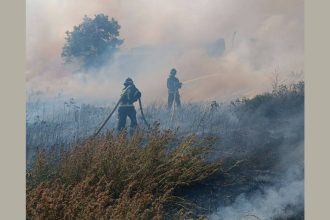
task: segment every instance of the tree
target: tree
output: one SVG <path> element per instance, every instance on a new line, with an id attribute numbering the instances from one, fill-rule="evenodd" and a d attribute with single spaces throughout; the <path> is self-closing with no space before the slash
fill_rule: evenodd
<path id="1" fill-rule="evenodd" d="M 87 69 L 91 67 L 97 67 L 103 64 L 111 58 L 113 54 L 117 51 L 119 46 L 123 43 L 123 40 L 119 38 L 119 32 L 120 26 L 117 21 L 112 17 L 110 21 L 107 16 L 103 14 L 97 14 L 94 19 L 90 18 L 85 15 L 82 23 L 74 27 L 72 32 L 67 31 L 65 39 L 66 41 L 61 54 L 66 63 L 76 61 L 80 62 L 83 68 Z"/>

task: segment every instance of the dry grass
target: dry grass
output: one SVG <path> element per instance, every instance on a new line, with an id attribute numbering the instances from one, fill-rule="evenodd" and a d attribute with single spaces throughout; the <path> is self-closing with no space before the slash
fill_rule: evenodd
<path id="1" fill-rule="evenodd" d="M 192 203 L 175 195 L 175 189 L 182 187 L 187 187 L 207 180 L 210 176 L 222 173 L 222 161 L 207 161 L 207 156 L 214 140 L 210 138 L 200 139 L 195 136 L 179 139 L 173 131 L 160 132 L 158 128 L 154 128 L 150 133 L 137 132 L 132 138 L 128 139 L 125 132 L 117 136 L 110 133 L 106 136 L 101 137 L 94 140 L 88 140 L 82 144 L 68 151 L 63 150 L 59 153 L 39 152 L 32 168 L 27 175 L 27 219 L 168 219 L 177 219 L 198 218 L 190 212 L 196 208 Z"/>

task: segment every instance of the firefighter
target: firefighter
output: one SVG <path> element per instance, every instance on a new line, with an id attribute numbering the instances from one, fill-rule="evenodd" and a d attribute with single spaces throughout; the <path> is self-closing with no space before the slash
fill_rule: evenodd
<path id="1" fill-rule="evenodd" d="M 168 97 L 168 109 L 171 109 L 174 100 L 175 100 L 177 107 L 181 108 L 181 104 L 179 90 L 182 86 L 182 84 L 175 75 L 176 75 L 176 70 L 173 68 L 170 72 L 169 78 L 167 79 Z"/>
<path id="2" fill-rule="evenodd" d="M 136 87 L 133 82 L 132 78 L 127 78 L 124 83 L 124 87 L 122 91 L 120 102 L 118 110 L 118 123 L 117 130 L 120 131 L 125 128 L 127 116 L 129 117 L 131 121 L 130 126 L 130 134 L 132 135 L 134 131 L 134 130 L 137 126 L 136 111 L 134 106 L 134 102 L 135 102 L 141 97 L 141 93 Z"/>

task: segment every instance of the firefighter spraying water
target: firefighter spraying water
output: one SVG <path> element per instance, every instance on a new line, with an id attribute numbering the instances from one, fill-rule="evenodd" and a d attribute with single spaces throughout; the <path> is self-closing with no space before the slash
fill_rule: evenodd
<path id="1" fill-rule="evenodd" d="M 179 90 L 182 86 L 182 84 L 178 79 L 176 76 L 177 71 L 173 68 L 170 73 L 169 78 L 167 79 L 168 97 L 168 109 L 172 109 L 170 108 L 172 107 L 174 100 L 178 108 L 182 107 L 181 106 L 181 102 L 180 97 Z"/>
<path id="2" fill-rule="evenodd" d="M 142 118 L 147 127 L 150 128 L 150 126 L 145 117 L 142 106 L 141 97 L 141 92 L 137 88 L 131 78 L 127 78 L 124 83 L 124 87 L 121 94 L 120 98 L 116 104 L 114 108 L 106 119 L 100 127 L 95 133 L 94 136 L 98 135 L 108 121 L 112 116 L 118 108 L 118 119 L 117 130 L 119 132 L 125 128 L 126 124 L 127 117 L 130 118 L 130 134 L 132 134 L 137 126 L 136 110 L 135 109 L 134 104 L 137 100 L 139 102 L 139 106 L 141 113 Z M 170 119 L 173 123 L 175 120 L 176 108 L 181 108 L 181 100 L 180 95 L 178 90 L 182 88 L 182 84 L 186 84 L 206 78 L 213 77 L 220 74 L 211 74 L 180 82 L 178 78 L 176 77 L 177 71 L 173 68 L 170 72 L 169 76 L 167 80 L 168 98 L 168 105 L 167 103 L 168 110 L 171 110 L 171 114 Z"/>

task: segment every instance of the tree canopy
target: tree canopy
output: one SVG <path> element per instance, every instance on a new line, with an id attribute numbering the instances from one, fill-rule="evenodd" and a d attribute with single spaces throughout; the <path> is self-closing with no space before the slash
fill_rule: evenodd
<path id="1" fill-rule="evenodd" d="M 107 15 L 101 14 L 97 14 L 93 19 L 85 15 L 83 19 L 83 22 L 76 26 L 74 26 L 73 31 L 67 31 L 65 39 L 66 41 L 62 51 L 62 57 L 66 63 L 77 61 L 81 64 L 83 68 L 87 69 L 91 67 L 98 67 L 108 61 L 123 42 L 123 40 L 119 38 L 119 32 L 120 26 L 117 21 L 112 17 L 110 21 Z"/>

